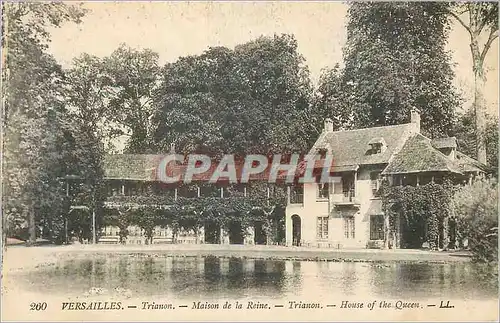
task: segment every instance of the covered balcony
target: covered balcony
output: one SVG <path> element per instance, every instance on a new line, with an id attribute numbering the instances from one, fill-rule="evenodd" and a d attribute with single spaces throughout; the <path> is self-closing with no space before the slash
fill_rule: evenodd
<path id="1" fill-rule="evenodd" d="M 342 194 L 332 194 L 331 196 L 331 200 L 332 204 L 337 205 L 360 205 L 360 203 L 356 196 L 354 188 L 351 188 L 351 189 L 343 191 Z"/>
<path id="2" fill-rule="evenodd" d="M 351 172 L 344 172 L 339 174 L 341 181 L 333 184 L 333 189 L 330 196 L 330 202 L 332 206 L 350 206 L 359 207 L 360 205 L 359 199 L 357 198 L 356 189 L 357 174 L 355 170 Z"/>

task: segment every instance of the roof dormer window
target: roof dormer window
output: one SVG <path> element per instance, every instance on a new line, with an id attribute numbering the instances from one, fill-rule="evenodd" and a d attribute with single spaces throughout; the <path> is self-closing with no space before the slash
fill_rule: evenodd
<path id="1" fill-rule="evenodd" d="M 378 154 L 382 153 L 382 144 L 372 144 L 371 147 L 372 154 Z"/>
<path id="2" fill-rule="evenodd" d="M 445 138 L 440 138 L 432 140 L 431 144 L 442 153 L 447 156 L 451 159 L 455 159 L 457 144 L 456 138 L 454 137 L 447 137 Z"/>
<path id="3" fill-rule="evenodd" d="M 383 138 L 379 137 L 378 138 L 374 138 L 369 142 L 371 154 L 380 154 L 384 152 L 387 146 L 385 141 Z"/>

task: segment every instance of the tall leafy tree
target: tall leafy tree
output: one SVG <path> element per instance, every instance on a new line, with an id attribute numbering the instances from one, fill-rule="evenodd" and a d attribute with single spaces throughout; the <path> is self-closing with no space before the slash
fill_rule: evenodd
<path id="1" fill-rule="evenodd" d="M 117 123 L 117 112 L 110 109 L 110 103 L 113 93 L 110 87 L 111 80 L 105 70 L 105 65 L 102 59 L 92 55 L 87 54 L 83 54 L 73 60 L 72 67 L 65 72 L 65 93 L 68 106 L 70 106 L 69 113 L 69 117 L 78 123 L 81 132 L 87 133 L 88 138 L 105 146 L 105 149 L 112 150 L 112 144 L 114 139 L 123 134 L 123 131 Z"/>
<path id="2" fill-rule="evenodd" d="M 69 157 L 74 162 L 69 174 L 80 178 L 78 187 L 73 188 L 73 204 L 85 205 L 92 211 L 96 211 L 97 229 L 101 223 L 103 212 L 102 204 L 106 196 L 103 177 L 104 173 L 103 166 L 104 154 L 114 151 L 116 139 L 121 136 L 129 135 L 126 152 L 137 153 L 147 152 L 150 140 L 153 92 L 158 84 L 158 55 L 150 50 L 134 50 L 123 44 L 109 56 L 102 58 L 87 54 L 83 54 L 75 59 L 71 68 L 67 70 L 65 79 L 67 103 L 70 107 L 68 117 L 72 124 L 66 138 L 70 153 Z M 91 230 L 88 213 L 76 211 L 71 213 L 70 222 L 71 228 L 80 239 L 90 238 Z"/>
<path id="3" fill-rule="evenodd" d="M 342 89 L 351 95 L 352 116 L 356 127 L 366 127 L 397 124 L 408 122 L 411 108 L 419 108 L 422 114 L 422 128 L 429 136 L 439 136 L 448 134 L 454 124 L 454 112 L 460 101 L 452 82 L 454 75 L 450 65 L 450 55 L 445 49 L 449 27 L 447 17 L 448 4 L 433 2 L 420 3 L 412 2 L 381 3 L 373 2 L 351 3 L 348 13 L 349 17 L 347 28 L 347 43 L 344 49 L 345 67 L 342 72 Z"/>
<path id="4" fill-rule="evenodd" d="M 488 163 L 487 152 L 487 137 L 486 131 L 487 126 L 486 105 L 484 97 L 485 85 L 486 80 L 484 68 L 484 63 L 486 56 L 495 40 L 498 39 L 498 2 L 473 2 L 457 4 L 449 8 L 448 12 L 468 33 L 470 37 L 469 43 L 472 57 L 474 78 L 474 99 L 475 127 L 476 141 L 477 147 L 476 154 L 479 161 L 484 163 Z"/>
<path id="5" fill-rule="evenodd" d="M 176 62 L 167 64 L 163 69 L 162 74 L 163 82 L 155 98 L 156 111 L 153 119 L 155 130 L 153 139 L 158 150 L 163 151 L 168 150 L 171 143 L 175 143 L 178 151 L 187 152 L 197 151 L 202 152 L 220 153 L 226 150 L 228 143 L 225 143 L 221 129 L 223 123 L 222 115 L 228 106 L 224 96 L 224 92 L 238 93 L 238 83 L 234 81 L 231 72 L 233 68 L 233 51 L 223 47 L 211 48 L 201 55 L 182 57 Z"/>
<path id="6" fill-rule="evenodd" d="M 49 26 L 60 26 L 63 22 L 68 20 L 79 22 L 85 12 L 79 6 L 72 6 L 61 3 L 4 3 L 2 12 L 5 23 L 2 30 L 2 37 L 5 55 L 4 68 L 2 75 L 4 105 L 3 172 L 5 180 L 3 184 L 4 200 L 4 233 L 12 233 L 21 227 L 29 226 L 29 242 L 34 243 L 37 235 L 36 222 L 40 222 L 41 215 L 47 207 L 60 205 L 61 196 L 58 185 L 54 185 L 62 156 L 58 150 L 62 132 L 59 120 L 65 109 L 61 91 L 63 75 L 61 68 L 46 51 L 49 35 L 45 28 Z M 56 208 L 53 213 L 62 212 Z"/>
<path id="7" fill-rule="evenodd" d="M 469 156 L 474 156 L 477 150 L 477 142 L 475 112 L 473 108 L 464 113 L 460 114 L 457 122 L 454 128 L 454 134 L 457 138 L 459 150 Z M 487 165 L 491 166 L 494 173 L 497 173 L 498 167 L 498 145 L 499 141 L 498 136 L 498 118 L 490 115 L 486 115 L 486 122 L 483 140 L 485 141 L 485 145 L 487 149 Z"/>
<path id="8" fill-rule="evenodd" d="M 302 56 L 298 51 L 298 44 L 293 35 L 274 35 L 274 38 L 261 37 L 253 41 L 240 45 L 235 48 L 237 67 L 243 82 L 243 89 L 248 105 L 244 108 L 243 113 L 251 126 L 240 132 L 247 140 L 246 149 L 261 152 L 272 151 L 285 152 L 302 151 L 307 148 L 310 143 L 306 136 L 309 124 L 303 120 L 302 115 L 309 108 L 312 90 L 309 78 L 309 71 Z M 238 113 L 233 114 L 238 119 Z"/>
<path id="9" fill-rule="evenodd" d="M 66 71 L 65 83 L 66 87 L 66 98 L 68 106 L 66 143 L 71 167 L 67 170 L 67 174 L 79 180 L 72 181 L 71 194 L 71 203 L 75 205 L 84 206 L 89 209 L 72 211 L 68 219 L 69 228 L 80 239 L 91 239 L 92 229 L 91 213 L 95 211 L 96 219 L 96 228 L 98 229 L 102 221 L 104 211 L 102 206 L 106 196 L 103 164 L 105 154 L 114 150 L 114 141 L 123 134 L 125 129 L 121 123 L 121 115 L 125 113 L 125 109 L 111 103 L 116 97 L 117 90 L 114 86 L 112 77 L 108 71 L 105 60 L 88 54 L 83 54 L 74 59 L 72 67 Z"/>
<path id="10" fill-rule="evenodd" d="M 169 64 L 163 70 L 163 84 L 158 92 L 154 119 L 155 127 L 155 143 L 158 150 L 166 150 L 173 141 L 179 150 L 184 152 L 201 151 L 216 153 L 230 152 L 235 153 L 257 153 L 299 151 L 306 148 L 309 143 L 304 138 L 304 112 L 308 109 L 311 97 L 311 86 L 303 57 L 298 53 L 296 40 L 290 35 L 277 35 L 273 37 L 261 37 L 255 40 L 238 46 L 233 50 L 222 47 L 211 48 L 201 55 L 180 58 L 177 62 Z"/>
<path id="11" fill-rule="evenodd" d="M 324 118 L 330 118 L 334 124 L 334 129 L 342 130 L 352 129 L 355 125 L 352 112 L 352 104 L 349 103 L 352 99 L 351 93 L 344 90 L 342 71 L 337 63 L 333 68 L 326 68 L 322 70 L 319 81 L 310 110 L 307 118 L 313 123 L 315 133 L 318 135 L 322 130 Z"/>
<path id="12" fill-rule="evenodd" d="M 111 93 L 108 104 L 108 111 L 111 115 L 115 115 L 117 123 L 124 128 L 125 131 L 129 136 L 127 144 L 127 151 L 134 153 L 145 152 L 150 145 L 151 134 L 152 130 L 153 100 L 153 95 L 159 85 L 160 79 L 160 68 L 158 62 L 159 57 L 158 54 L 148 49 L 140 50 L 135 50 L 123 44 L 109 56 L 103 59 L 103 71 L 107 77 L 108 85 Z"/>

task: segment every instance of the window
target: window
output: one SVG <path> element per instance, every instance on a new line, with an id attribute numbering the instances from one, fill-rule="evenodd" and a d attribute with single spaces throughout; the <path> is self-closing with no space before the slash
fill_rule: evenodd
<path id="1" fill-rule="evenodd" d="M 344 196 L 349 198 L 350 199 L 355 196 L 355 186 L 354 175 L 352 174 L 346 174 L 342 176 L 342 189 Z"/>
<path id="2" fill-rule="evenodd" d="M 317 220 L 317 238 L 320 239 L 327 239 L 328 237 L 328 217 L 318 217 Z"/>
<path id="3" fill-rule="evenodd" d="M 196 198 L 198 195 L 198 187 L 194 185 L 184 185 L 178 188 L 178 195 L 179 197 L 190 198 Z"/>
<path id="4" fill-rule="evenodd" d="M 382 152 L 382 144 L 378 143 L 376 144 L 372 144 L 372 154 L 378 154 Z"/>
<path id="5" fill-rule="evenodd" d="M 120 183 L 112 182 L 108 184 L 108 194 L 111 196 L 121 195 L 122 193 L 121 185 Z M 71 185 L 69 185 L 69 194 L 71 194 Z"/>
<path id="6" fill-rule="evenodd" d="M 317 186 L 317 198 L 320 199 L 328 199 L 329 191 L 329 184 L 327 183 L 318 183 Z"/>
<path id="7" fill-rule="evenodd" d="M 303 192 L 303 185 L 295 185 L 297 186 L 292 186 L 290 192 L 290 203 L 293 204 L 302 204 L 304 195 Z"/>
<path id="8" fill-rule="evenodd" d="M 380 214 L 376 215 L 371 215 L 370 218 L 370 240 L 383 240 L 384 238 L 384 216 Z"/>
<path id="9" fill-rule="evenodd" d="M 344 217 L 344 235 L 346 239 L 354 239 L 355 237 L 355 226 L 354 217 Z"/>
<path id="10" fill-rule="evenodd" d="M 376 138 L 372 138 L 368 144 L 369 144 L 371 148 L 370 149 L 371 154 L 379 154 L 384 152 L 387 146 L 385 141 L 384 138 L 380 137 Z"/>
<path id="11" fill-rule="evenodd" d="M 200 196 L 207 197 L 219 197 L 221 196 L 220 189 L 221 188 L 216 185 L 205 185 L 201 187 L 200 188 Z"/>
<path id="12" fill-rule="evenodd" d="M 372 172 L 370 173 L 371 187 L 373 196 L 377 196 L 378 191 L 380 187 L 380 173 L 382 172 Z"/>
<path id="13" fill-rule="evenodd" d="M 340 181 L 338 182 L 334 182 L 333 187 L 334 194 L 343 194 L 342 186 L 342 182 Z"/>
<path id="14" fill-rule="evenodd" d="M 402 186 L 416 186 L 417 184 L 417 176 L 412 174 L 408 174 L 410 175 L 403 175 L 402 182 Z"/>
<path id="15" fill-rule="evenodd" d="M 403 179 L 402 175 L 394 175 L 392 178 L 392 186 L 402 186 L 402 177 Z"/>
<path id="16" fill-rule="evenodd" d="M 431 183 L 432 179 L 432 177 L 431 176 L 427 176 L 423 175 L 425 176 L 419 176 L 419 185 L 427 185 L 427 184 Z"/>

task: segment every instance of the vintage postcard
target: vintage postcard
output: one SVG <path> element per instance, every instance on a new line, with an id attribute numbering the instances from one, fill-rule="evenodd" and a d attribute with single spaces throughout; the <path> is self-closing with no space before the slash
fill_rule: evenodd
<path id="1" fill-rule="evenodd" d="M 123 322 L 138 321 L 344 321 L 371 322 L 430 321 L 499 321 L 498 261 L 498 2 L 459 2 L 209 1 L 96 2 L 2 1 L 2 270 L 1 321 L 108 321 Z"/>

